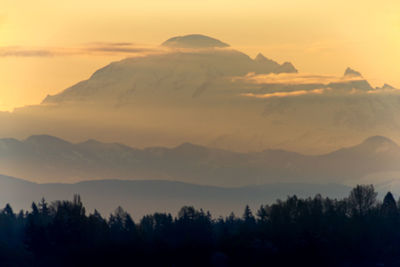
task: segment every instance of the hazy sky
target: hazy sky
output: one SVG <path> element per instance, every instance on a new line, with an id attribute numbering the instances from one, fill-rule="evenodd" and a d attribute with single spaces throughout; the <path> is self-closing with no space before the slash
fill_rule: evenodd
<path id="1" fill-rule="evenodd" d="M 400 0 L 339 0 L 331 1 L 309 0 L 229 0 L 148 0 L 144 1 L 126 0 L 73 0 L 65 1 L 43 0 L 2 0 L 0 12 L 0 110 L 8 110 L 17 106 L 39 103 L 47 94 L 53 94 L 87 77 L 98 68 L 110 62 L 158 44 L 173 36 L 194 33 L 199 33 L 215 37 L 252 56 L 259 52 L 280 62 L 291 61 L 301 72 L 340 75 L 348 65 L 359 71 L 375 86 L 385 82 L 400 87 L 400 73 L 398 65 L 400 61 Z"/>

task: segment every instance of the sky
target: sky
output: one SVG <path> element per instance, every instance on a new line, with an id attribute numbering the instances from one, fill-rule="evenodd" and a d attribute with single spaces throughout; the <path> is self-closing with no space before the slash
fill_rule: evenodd
<path id="1" fill-rule="evenodd" d="M 76 0 L 64 1 L 42 0 L 3 0 L 0 12 L 0 110 L 11 110 L 16 107 L 37 104 L 48 94 L 54 94 L 90 76 L 94 71 L 110 62 L 149 51 L 170 37 L 194 33 L 212 36 L 253 57 L 259 52 L 279 62 L 291 61 L 300 72 L 308 73 L 341 75 L 348 66 L 357 70 L 375 86 L 380 86 L 385 82 L 400 88 L 399 64 L 400 58 L 400 1 L 396 0 L 355 0 L 351 1 L 289 0 L 272 1 L 268 0 L 148 0 L 144 1 L 128 0 Z"/>

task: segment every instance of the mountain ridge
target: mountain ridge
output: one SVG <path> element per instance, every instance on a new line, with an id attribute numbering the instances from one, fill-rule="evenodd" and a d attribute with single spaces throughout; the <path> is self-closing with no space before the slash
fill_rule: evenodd
<path id="1" fill-rule="evenodd" d="M 254 58 L 230 47 L 198 49 L 169 49 L 112 62 L 96 71 L 89 78 L 44 99 L 40 105 L 17 109 L 9 114 L 0 114 L 0 123 L 5 126 L 2 136 L 25 136 L 39 132 L 74 139 L 94 138 L 106 140 L 116 140 L 134 147 L 165 146 L 169 147 L 190 140 L 195 143 L 241 152 L 256 151 L 261 147 L 280 148 L 292 151 L 300 151 L 304 154 L 321 154 L 354 144 L 363 138 L 377 134 L 391 136 L 399 143 L 400 120 L 399 111 L 400 91 L 387 85 L 373 88 L 368 81 L 349 68 L 341 76 L 301 73 L 289 62 L 279 63 L 260 54 Z"/>
<path id="2" fill-rule="evenodd" d="M 51 104 L 67 104 L 71 102 L 78 103 L 88 101 L 114 102 L 121 99 L 134 101 L 136 98 L 147 97 L 148 91 L 156 90 L 163 94 L 171 94 L 176 97 L 182 94 L 190 97 L 204 95 L 204 91 L 211 92 L 216 88 L 212 88 L 212 84 L 223 77 L 241 76 L 251 72 L 264 74 L 273 73 L 296 73 L 297 69 L 290 62 L 278 63 L 265 57 L 252 59 L 244 53 L 230 48 L 230 46 L 214 38 L 199 34 L 173 37 L 161 44 L 168 47 L 221 48 L 212 50 L 207 49 L 196 51 L 175 51 L 136 58 L 128 58 L 108 64 L 94 72 L 89 79 L 81 81 L 55 95 L 49 95 L 42 101 L 42 105 Z M 185 91 L 181 90 L 184 86 Z M 109 88 L 112 84 L 113 88 Z"/>
<path id="3" fill-rule="evenodd" d="M 0 142 L 14 142 L 32 144 L 46 145 L 52 144 L 50 145 L 64 144 L 77 146 L 82 145 L 86 145 L 115 146 L 128 148 L 134 150 L 150 151 L 154 149 L 179 150 L 184 151 L 188 149 L 200 150 L 204 149 L 217 151 L 222 152 L 227 152 L 239 154 L 244 154 L 240 152 L 235 152 L 224 149 L 215 148 L 194 143 L 190 142 L 184 142 L 178 145 L 171 147 L 146 147 L 142 149 L 137 148 L 130 146 L 117 142 L 104 142 L 94 139 L 89 139 L 79 142 L 71 142 L 61 138 L 54 136 L 46 134 L 36 134 L 28 137 L 24 139 L 8 138 L 0 138 Z M 400 149 L 399 145 L 391 139 L 387 137 L 381 135 L 369 136 L 371 137 L 366 138 L 358 144 L 348 147 L 341 148 L 346 149 L 368 145 L 376 145 L 376 146 L 389 144 Z M 249 152 L 252 153 L 259 153 L 278 152 L 291 153 L 306 156 L 321 156 L 329 154 L 336 152 L 337 151 L 333 151 L 326 153 L 314 155 L 309 155 L 300 153 L 293 151 L 282 149 L 266 149 L 256 152 Z"/>
<path id="4" fill-rule="evenodd" d="M 261 204 L 271 203 L 279 198 L 285 198 L 289 195 L 295 194 L 300 197 L 311 197 L 319 193 L 325 196 L 334 197 L 345 197 L 351 189 L 347 186 L 334 184 L 303 184 L 299 183 L 287 184 L 271 184 L 260 186 L 251 186 L 235 188 L 199 185 L 175 181 L 145 180 L 132 181 L 115 179 L 111 180 L 94 180 L 68 184 L 62 183 L 34 183 L 21 179 L 8 176 L 0 175 L 0 205 L 5 206 L 8 202 L 16 212 L 21 209 L 26 210 L 30 208 L 33 201 L 40 201 L 43 197 L 50 203 L 56 200 L 68 200 L 73 198 L 74 194 L 79 194 L 88 212 L 93 212 L 95 208 L 106 217 L 120 206 L 129 212 L 135 219 L 139 219 L 144 215 L 155 212 L 165 212 L 176 214 L 182 206 L 189 205 L 211 211 L 214 216 L 227 216 L 232 212 L 241 214 L 245 206 L 249 205 L 253 208 L 258 208 Z"/>
<path id="5" fill-rule="evenodd" d="M 173 180 L 206 185 L 221 186 L 242 186 L 252 184 L 261 184 L 271 182 L 321 182 L 325 181 L 342 182 L 362 178 L 368 175 L 380 172 L 400 171 L 397 161 L 400 160 L 400 147 L 388 138 L 375 136 L 367 139 L 357 145 L 333 151 L 330 153 L 318 155 L 306 155 L 284 150 L 270 149 L 258 152 L 241 153 L 186 143 L 173 147 L 162 147 L 138 149 L 117 143 L 104 143 L 94 140 L 77 143 L 71 143 L 67 141 L 51 143 L 56 138 L 44 135 L 44 136 L 28 138 L 23 141 L 8 141 L 11 139 L 0 139 L 0 168 L 2 172 L 11 176 L 24 177 L 29 177 L 35 181 L 70 182 L 88 179 L 104 179 L 111 178 L 136 180 L 140 179 Z M 43 142 L 27 142 L 33 139 Z M 50 140 L 50 146 L 46 138 Z"/>

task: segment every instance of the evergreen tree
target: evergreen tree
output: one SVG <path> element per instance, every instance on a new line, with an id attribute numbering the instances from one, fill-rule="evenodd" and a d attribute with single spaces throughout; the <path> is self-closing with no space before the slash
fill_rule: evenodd
<path id="1" fill-rule="evenodd" d="M 389 192 L 385 195 L 381 209 L 382 215 L 387 218 L 396 219 L 398 215 L 398 211 L 397 207 L 396 202 L 391 192 Z"/>
<path id="2" fill-rule="evenodd" d="M 249 206 L 247 204 L 246 206 L 242 217 L 245 223 L 248 224 L 253 224 L 255 223 L 255 219 Z"/>

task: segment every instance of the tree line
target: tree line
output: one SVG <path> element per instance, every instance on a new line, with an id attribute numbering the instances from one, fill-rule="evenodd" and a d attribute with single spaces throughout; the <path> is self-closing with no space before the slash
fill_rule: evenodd
<path id="1" fill-rule="evenodd" d="M 285 200 L 277 200 L 274 204 L 263 205 L 254 212 L 247 206 L 240 217 L 232 213 L 226 217 L 213 218 L 210 213 L 190 206 L 182 207 L 176 216 L 164 213 L 156 213 L 142 217 L 136 223 L 128 213 L 119 207 L 106 219 L 97 211 L 87 215 L 79 195 L 75 195 L 72 201 L 56 201 L 49 204 L 43 199 L 37 203 L 33 202 L 30 211 L 15 213 L 9 203 L 0 212 L 0 266 L 254 266 L 400 266 L 400 206 L 391 193 L 387 193 L 382 202 L 377 200 L 377 194 L 372 185 L 357 185 L 345 199 L 336 199 L 324 198 L 320 195 L 310 198 L 299 198 L 291 195 Z"/>

